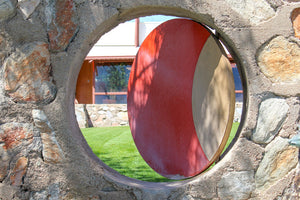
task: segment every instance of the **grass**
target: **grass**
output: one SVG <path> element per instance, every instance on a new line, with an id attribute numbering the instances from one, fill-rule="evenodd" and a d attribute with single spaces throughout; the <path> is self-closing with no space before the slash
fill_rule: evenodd
<path id="1" fill-rule="evenodd" d="M 232 125 L 231 131 L 227 142 L 223 151 L 224 152 L 230 144 L 232 140 L 233 140 L 235 136 L 240 123 L 238 122 L 234 122 Z"/>
<path id="2" fill-rule="evenodd" d="M 81 129 L 83 134 L 89 145 L 95 154 L 105 163 L 110 167 L 114 169 L 119 172 L 119 173 L 132 178 L 152 182 L 163 182 L 172 181 L 155 172 L 153 169 L 148 166 L 139 153 L 133 141 L 129 127 L 100 127 L 98 128 L 87 128 Z M 232 129 L 229 139 L 226 145 L 226 149 L 234 137 L 239 124 L 240 123 L 234 123 Z"/>

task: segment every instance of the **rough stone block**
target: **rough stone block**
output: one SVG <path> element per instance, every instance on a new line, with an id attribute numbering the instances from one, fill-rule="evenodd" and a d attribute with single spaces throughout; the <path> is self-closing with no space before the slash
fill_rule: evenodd
<path id="1" fill-rule="evenodd" d="M 66 50 L 69 44 L 77 32 L 78 30 L 76 14 L 75 9 L 75 5 L 73 0 L 68 0 L 52 1 L 48 0 L 48 5 L 46 11 L 46 15 L 48 27 L 48 35 L 50 42 L 50 50 L 55 52 L 62 51 Z M 52 2 L 56 2 L 55 4 Z"/>
<path id="2" fill-rule="evenodd" d="M 34 11 L 39 4 L 40 2 L 40 0 L 18 0 L 18 4 L 19 8 L 23 14 L 25 19 L 28 19 L 30 16 Z"/>
<path id="3" fill-rule="evenodd" d="M 33 130 L 31 125 L 30 124 L 12 123 L 7 123 L 0 126 L 0 143 L 4 143 L 4 145 L 2 147 L 3 149 L 8 150 L 13 148 L 21 144 L 23 141 L 28 140 L 32 140 L 33 136 Z"/>
<path id="4" fill-rule="evenodd" d="M 5 161 L 5 162 L 0 159 L 0 181 L 2 182 L 3 180 L 7 175 L 9 164 L 9 162 Z"/>
<path id="5" fill-rule="evenodd" d="M 5 58 L 11 51 L 11 47 L 9 43 L 10 43 L 8 39 L 5 37 L 8 35 L 4 35 L 0 34 L 0 66 L 1 66 Z"/>
<path id="6" fill-rule="evenodd" d="M 45 114 L 42 110 L 33 110 L 32 112 L 34 120 L 35 125 L 39 130 L 41 134 L 43 150 L 42 151 L 44 161 L 48 163 L 58 163 L 63 161 L 64 156 L 62 150 L 59 145 L 55 137 L 55 133 L 50 124 Z"/>
<path id="7" fill-rule="evenodd" d="M 273 7 L 271 8 L 277 9 L 278 7 L 283 5 L 283 2 L 280 0 L 265 0 Z"/>
<path id="8" fill-rule="evenodd" d="M 297 9 L 294 9 L 292 13 L 291 18 L 292 21 L 295 34 L 295 36 L 299 38 L 300 40 L 300 8 L 295 8 Z"/>
<path id="9" fill-rule="evenodd" d="M 31 194 L 30 200 L 34 200 L 47 199 L 48 197 L 52 197 L 49 199 L 72 199 L 70 198 L 63 198 L 60 193 L 60 191 L 59 184 L 55 184 L 57 183 L 51 185 L 46 189 L 48 190 L 46 190 L 35 192 Z"/>
<path id="10" fill-rule="evenodd" d="M 293 82 L 300 81 L 300 47 L 294 42 L 292 42 L 282 36 L 277 36 L 270 41 L 260 49 L 257 58 L 257 62 L 262 71 L 265 75 L 267 77 L 273 82 L 277 83 L 286 82 Z"/>
<path id="11" fill-rule="evenodd" d="M 0 36 L 0 45 L 1 49 L 5 47 L 5 39 L 1 34 Z M 0 60 L 2 58 L 3 54 L 1 51 L 0 56 Z"/>
<path id="12" fill-rule="evenodd" d="M 288 143 L 288 139 L 284 139 L 278 136 L 277 138 L 268 145 L 267 145 L 264 157 L 256 173 L 255 178 L 256 186 L 258 190 L 264 190 L 271 186 L 274 182 L 278 181 L 288 173 L 291 169 L 295 168 L 298 162 L 298 149 L 289 145 Z"/>
<path id="13" fill-rule="evenodd" d="M 218 194 L 220 198 L 220 199 L 227 200 L 233 200 L 248 199 L 255 188 L 254 177 L 254 171 L 243 171 L 239 172 L 231 172 L 223 176 L 219 183 L 218 184 Z"/>
<path id="14" fill-rule="evenodd" d="M 12 171 L 12 173 L 10 177 L 11 183 L 12 185 L 16 186 L 20 186 L 22 184 L 22 180 L 26 172 L 28 163 L 28 159 L 26 157 L 22 157 L 18 159 Z"/>
<path id="15" fill-rule="evenodd" d="M 128 114 L 125 112 L 121 112 L 117 113 L 118 118 L 122 120 L 123 121 L 128 121 Z"/>
<path id="16" fill-rule="evenodd" d="M 42 150 L 44 161 L 48 163 L 57 163 L 62 162 L 63 158 L 63 153 L 57 142 L 55 137 L 46 133 L 41 133 L 41 135 L 43 146 L 43 152 Z"/>
<path id="17" fill-rule="evenodd" d="M 261 104 L 259 108 L 258 118 L 256 128 L 253 133 L 252 138 L 253 141 L 257 143 L 268 143 L 273 139 L 280 129 L 281 128 L 284 121 L 286 119 L 289 108 L 289 107 L 285 100 L 284 99 L 274 98 L 269 98 L 271 99 L 264 100 Z"/>
<path id="18" fill-rule="evenodd" d="M 11 17 L 15 14 L 15 7 L 11 1 L 12 0 L 0 0 L 0 21 L 7 19 Z"/>
<path id="19" fill-rule="evenodd" d="M 9 156 L 7 151 L 3 148 L 3 144 L 1 145 L 0 146 L 0 181 L 4 181 L 3 180 L 7 175 L 10 159 L 10 156 Z"/>
<path id="20" fill-rule="evenodd" d="M 15 195 L 17 192 L 17 188 L 13 186 L 8 185 L 3 183 L 0 183 L 0 197 L 4 199 L 2 200 L 11 200 L 17 195 Z"/>
<path id="21" fill-rule="evenodd" d="M 188 193 L 191 195 L 187 195 L 182 198 L 182 199 L 190 197 L 192 199 L 213 199 L 217 197 L 216 190 L 217 192 L 217 177 L 213 177 L 215 178 L 209 178 L 205 179 L 200 182 L 196 184 L 191 184 L 191 186 L 189 186 L 191 189 L 192 190 Z"/>
<path id="22" fill-rule="evenodd" d="M 54 99 L 56 94 L 56 88 L 52 81 L 50 74 L 51 70 L 50 63 L 50 55 L 47 46 L 47 44 L 38 42 L 40 43 L 35 43 L 27 44 L 21 47 L 17 52 L 13 54 L 5 60 L 4 67 L 5 90 L 10 97 L 12 97 L 15 102 L 19 102 L 48 103 Z"/>
<path id="23" fill-rule="evenodd" d="M 250 21 L 251 24 L 258 24 L 262 22 L 266 21 L 274 16 L 275 16 L 275 11 L 266 1 L 262 0 L 256 0 L 254 4 L 252 0 L 224 0 L 229 4 L 230 4 L 233 10 L 242 16 L 246 19 Z"/>

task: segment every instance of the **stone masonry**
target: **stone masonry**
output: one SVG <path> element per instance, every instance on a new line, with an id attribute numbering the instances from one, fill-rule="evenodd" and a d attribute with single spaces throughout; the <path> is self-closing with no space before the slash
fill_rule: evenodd
<path id="1" fill-rule="evenodd" d="M 121 126 L 129 126 L 127 108 L 127 104 L 75 104 L 75 112 L 77 121 L 80 128 L 95 127 L 100 127 Z M 242 109 L 243 104 L 240 102 L 236 102 L 235 109 L 234 118 L 234 122 L 240 122 L 241 119 Z"/>
<path id="2" fill-rule="evenodd" d="M 288 144 L 288 139 L 295 135 L 300 121 L 300 57 L 299 16 L 300 4 L 299 0 L 172 0 L 1 0 L 0 2 L 0 200 L 74 199 L 78 200 L 119 199 L 176 199 L 180 200 L 205 199 L 239 200 L 246 199 L 300 199 L 300 178 L 299 149 Z M 187 180 L 165 183 L 148 183 L 122 176 L 108 167 L 93 154 L 83 137 L 75 116 L 74 96 L 77 78 L 82 62 L 91 48 L 101 36 L 122 22 L 138 17 L 154 14 L 163 14 L 190 18 L 214 28 L 224 43 L 229 49 L 241 72 L 245 98 L 240 130 L 233 146 L 211 170 Z M 122 119 L 115 124 L 125 122 L 125 108 L 112 108 L 103 107 L 97 111 L 88 106 L 79 109 L 87 109 L 94 119 L 93 112 L 100 113 L 102 122 L 115 112 Z"/>
<path id="3" fill-rule="evenodd" d="M 128 119 L 127 108 L 127 104 L 75 104 L 75 112 L 77 121 L 80 128 L 95 127 L 100 127 L 121 126 L 128 126 L 129 124 Z"/>

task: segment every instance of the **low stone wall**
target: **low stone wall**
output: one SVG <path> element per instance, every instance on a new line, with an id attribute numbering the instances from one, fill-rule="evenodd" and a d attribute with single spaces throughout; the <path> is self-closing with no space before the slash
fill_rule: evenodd
<path id="1" fill-rule="evenodd" d="M 241 102 L 236 102 L 235 107 L 234 118 L 234 122 L 240 122 L 241 120 L 242 113 L 243 109 L 243 103 Z"/>
<path id="2" fill-rule="evenodd" d="M 99 127 L 120 126 L 128 126 L 129 124 L 128 119 L 127 108 L 127 104 L 75 104 L 75 112 L 77 121 L 80 128 L 95 127 Z M 237 102 L 235 107 L 234 122 L 240 122 L 241 118 L 243 103 L 239 102 Z"/>
<path id="3" fill-rule="evenodd" d="M 98 127 L 119 126 L 127 126 L 129 125 L 128 120 L 127 108 L 127 104 L 76 104 L 75 107 L 75 111 L 77 120 L 80 128 L 93 127 Z"/>

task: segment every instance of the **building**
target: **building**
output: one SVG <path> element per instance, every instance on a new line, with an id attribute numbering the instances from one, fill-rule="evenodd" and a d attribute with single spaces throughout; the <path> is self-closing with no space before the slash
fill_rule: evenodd
<path id="1" fill-rule="evenodd" d="M 87 116 L 96 116 L 88 122 L 94 126 L 103 126 L 126 125 L 128 124 L 127 114 L 119 114 L 126 110 L 127 96 L 127 85 L 132 63 L 140 45 L 150 32 L 156 27 L 165 21 L 174 18 L 169 16 L 158 16 L 153 16 L 136 19 L 120 24 L 115 28 L 106 34 L 102 36 L 100 40 L 95 44 L 85 59 L 78 77 L 75 97 L 79 104 L 99 104 L 99 106 L 88 105 L 76 110 L 76 113 L 78 121 L 86 121 Z M 239 108 L 237 116 L 240 116 L 241 112 L 241 103 L 243 99 L 242 94 L 242 85 L 236 65 L 229 54 L 234 75 L 236 95 L 236 101 L 240 103 L 236 106 Z M 115 120 L 115 122 L 109 122 L 108 118 L 113 119 L 123 116 L 121 120 Z M 88 126 L 87 123 L 79 123 L 81 127 Z M 109 110 L 112 106 L 114 113 L 104 110 Z M 81 115 L 79 112 L 81 109 Z"/>

